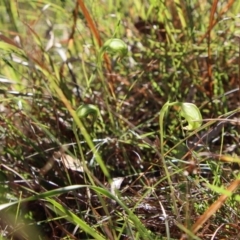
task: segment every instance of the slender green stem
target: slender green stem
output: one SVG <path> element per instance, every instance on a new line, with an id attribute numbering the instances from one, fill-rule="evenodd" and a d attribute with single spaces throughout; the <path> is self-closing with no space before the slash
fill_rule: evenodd
<path id="1" fill-rule="evenodd" d="M 164 137 L 163 122 L 164 116 L 167 111 L 169 106 L 172 106 L 179 103 L 176 102 L 172 103 L 166 102 L 168 103 L 165 103 L 160 112 L 159 120 L 160 134 L 160 148 L 162 160 L 163 167 L 165 172 L 169 187 L 170 187 L 171 197 L 172 197 L 174 214 L 177 216 L 179 216 L 177 207 L 176 200 L 174 193 L 174 189 L 169 171 L 167 167 L 166 161 L 164 155 L 164 145 L 163 147 Z"/>
<path id="2" fill-rule="evenodd" d="M 171 103 L 167 102 L 168 103 L 165 103 L 160 112 L 159 120 L 160 134 L 160 139 L 161 145 L 160 147 L 163 166 L 170 189 L 173 203 L 173 210 L 177 217 L 179 216 L 178 210 L 177 208 L 176 199 L 174 195 L 174 190 L 170 174 L 169 175 L 169 170 L 166 163 L 164 155 L 164 135 L 163 124 L 164 116 L 167 111 L 169 107 L 175 105 L 180 106 L 181 110 L 180 109 L 181 116 L 185 118 L 187 120 L 188 124 L 188 126 L 184 128 L 187 130 L 193 130 L 197 129 L 201 126 L 202 122 L 202 118 L 201 114 L 199 110 L 195 104 L 184 102 L 186 103 L 176 102 Z"/>

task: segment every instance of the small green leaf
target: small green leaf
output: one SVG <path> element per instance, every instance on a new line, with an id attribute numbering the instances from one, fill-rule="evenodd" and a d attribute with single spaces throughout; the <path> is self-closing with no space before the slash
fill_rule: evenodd
<path id="1" fill-rule="evenodd" d="M 127 55 L 128 49 L 127 44 L 123 41 L 121 39 L 115 38 L 114 38 L 107 40 L 104 44 L 102 50 L 104 53 L 105 51 L 108 52 L 110 54 L 115 55 L 119 55 L 117 56 L 123 57 Z"/>
<path id="2" fill-rule="evenodd" d="M 194 130 L 200 127 L 202 123 L 202 116 L 199 110 L 195 104 L 189 103 L 181 103 L 181 108 L 180 112 L 182 117 L 183 117 L 187 120 L 188 124 L 189 125 L 184 128 L 187 130 Z"/>

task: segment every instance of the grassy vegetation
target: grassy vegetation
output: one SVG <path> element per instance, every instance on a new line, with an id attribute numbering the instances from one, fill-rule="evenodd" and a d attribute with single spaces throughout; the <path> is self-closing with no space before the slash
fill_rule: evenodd
<path id="1" fill-rule="evenodd" d="M 239 171 L 240 155 L 239 127 L 240 97 L 240 2 L 231 0 L 197 1 L 121 0 L 31 1 L 14 1 L 0 0 L 0 100 L 0 153 L 0 230 L 1 239 L 182 239 L 239 239 L 240 197 L 238 187 L 240 183 Z M 191 117 L 201 115 L 204 120 L 192 121 Z M 117 39 L 118 49 L 111 45 L 113 39 Z M 185 128 L 189 122 L 195 126 L 191 129 Z"/>

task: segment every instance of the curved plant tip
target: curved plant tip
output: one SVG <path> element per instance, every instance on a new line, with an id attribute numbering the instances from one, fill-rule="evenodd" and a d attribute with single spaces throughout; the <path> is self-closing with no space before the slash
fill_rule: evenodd
<path id="1" fill-rule="evenodd" d="M 182 103 L 180 104 L 181 108 L 180 113 L 182 117 L 183 117 L 187 120 L 188 124 L 189 125 L 184 128 L 189 131 L 194 130 L 200 127 L 202 123 L 202 116 L 198 108 L 195 104 L 191 103 Z"/>
<path id="2" fill-rule="evenodd" d="M 120 39 L 116 38 L 114 38 L 107 40 L 104 44 L 102 50 L 103 52 L 107 52 L 112 55 L 118 55 L 119 57 L 123 57 L 127 55 L 128 51 L 128 48 L 126 43 Z"/>
<path id="3" fill-rule="evenodd" d="M 84 104 L 80 106 L 76 111 L 76 113 L 78 117 L 84 119 L 82 118 L 86 118 L 90 115 L 92 116 L 93 122 L 93 123 L 97 120 L 99 113 L 99 108 L 92 104 Z"/>

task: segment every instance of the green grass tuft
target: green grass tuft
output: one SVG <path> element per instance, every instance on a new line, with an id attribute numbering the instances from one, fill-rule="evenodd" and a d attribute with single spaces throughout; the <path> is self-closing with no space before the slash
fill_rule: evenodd
<path id="1" fill-rule="evenodd" d="M 239 218 L 239 176 L 240 150 L 239 146 L 240 78 L 239 1 L 170 1 L 111 0 L 105 1 L 47 1 L 12 1 L 0 0 L 0 163 L 0 239 L 130 239 L 240 239 L 237 222 Z"/>

